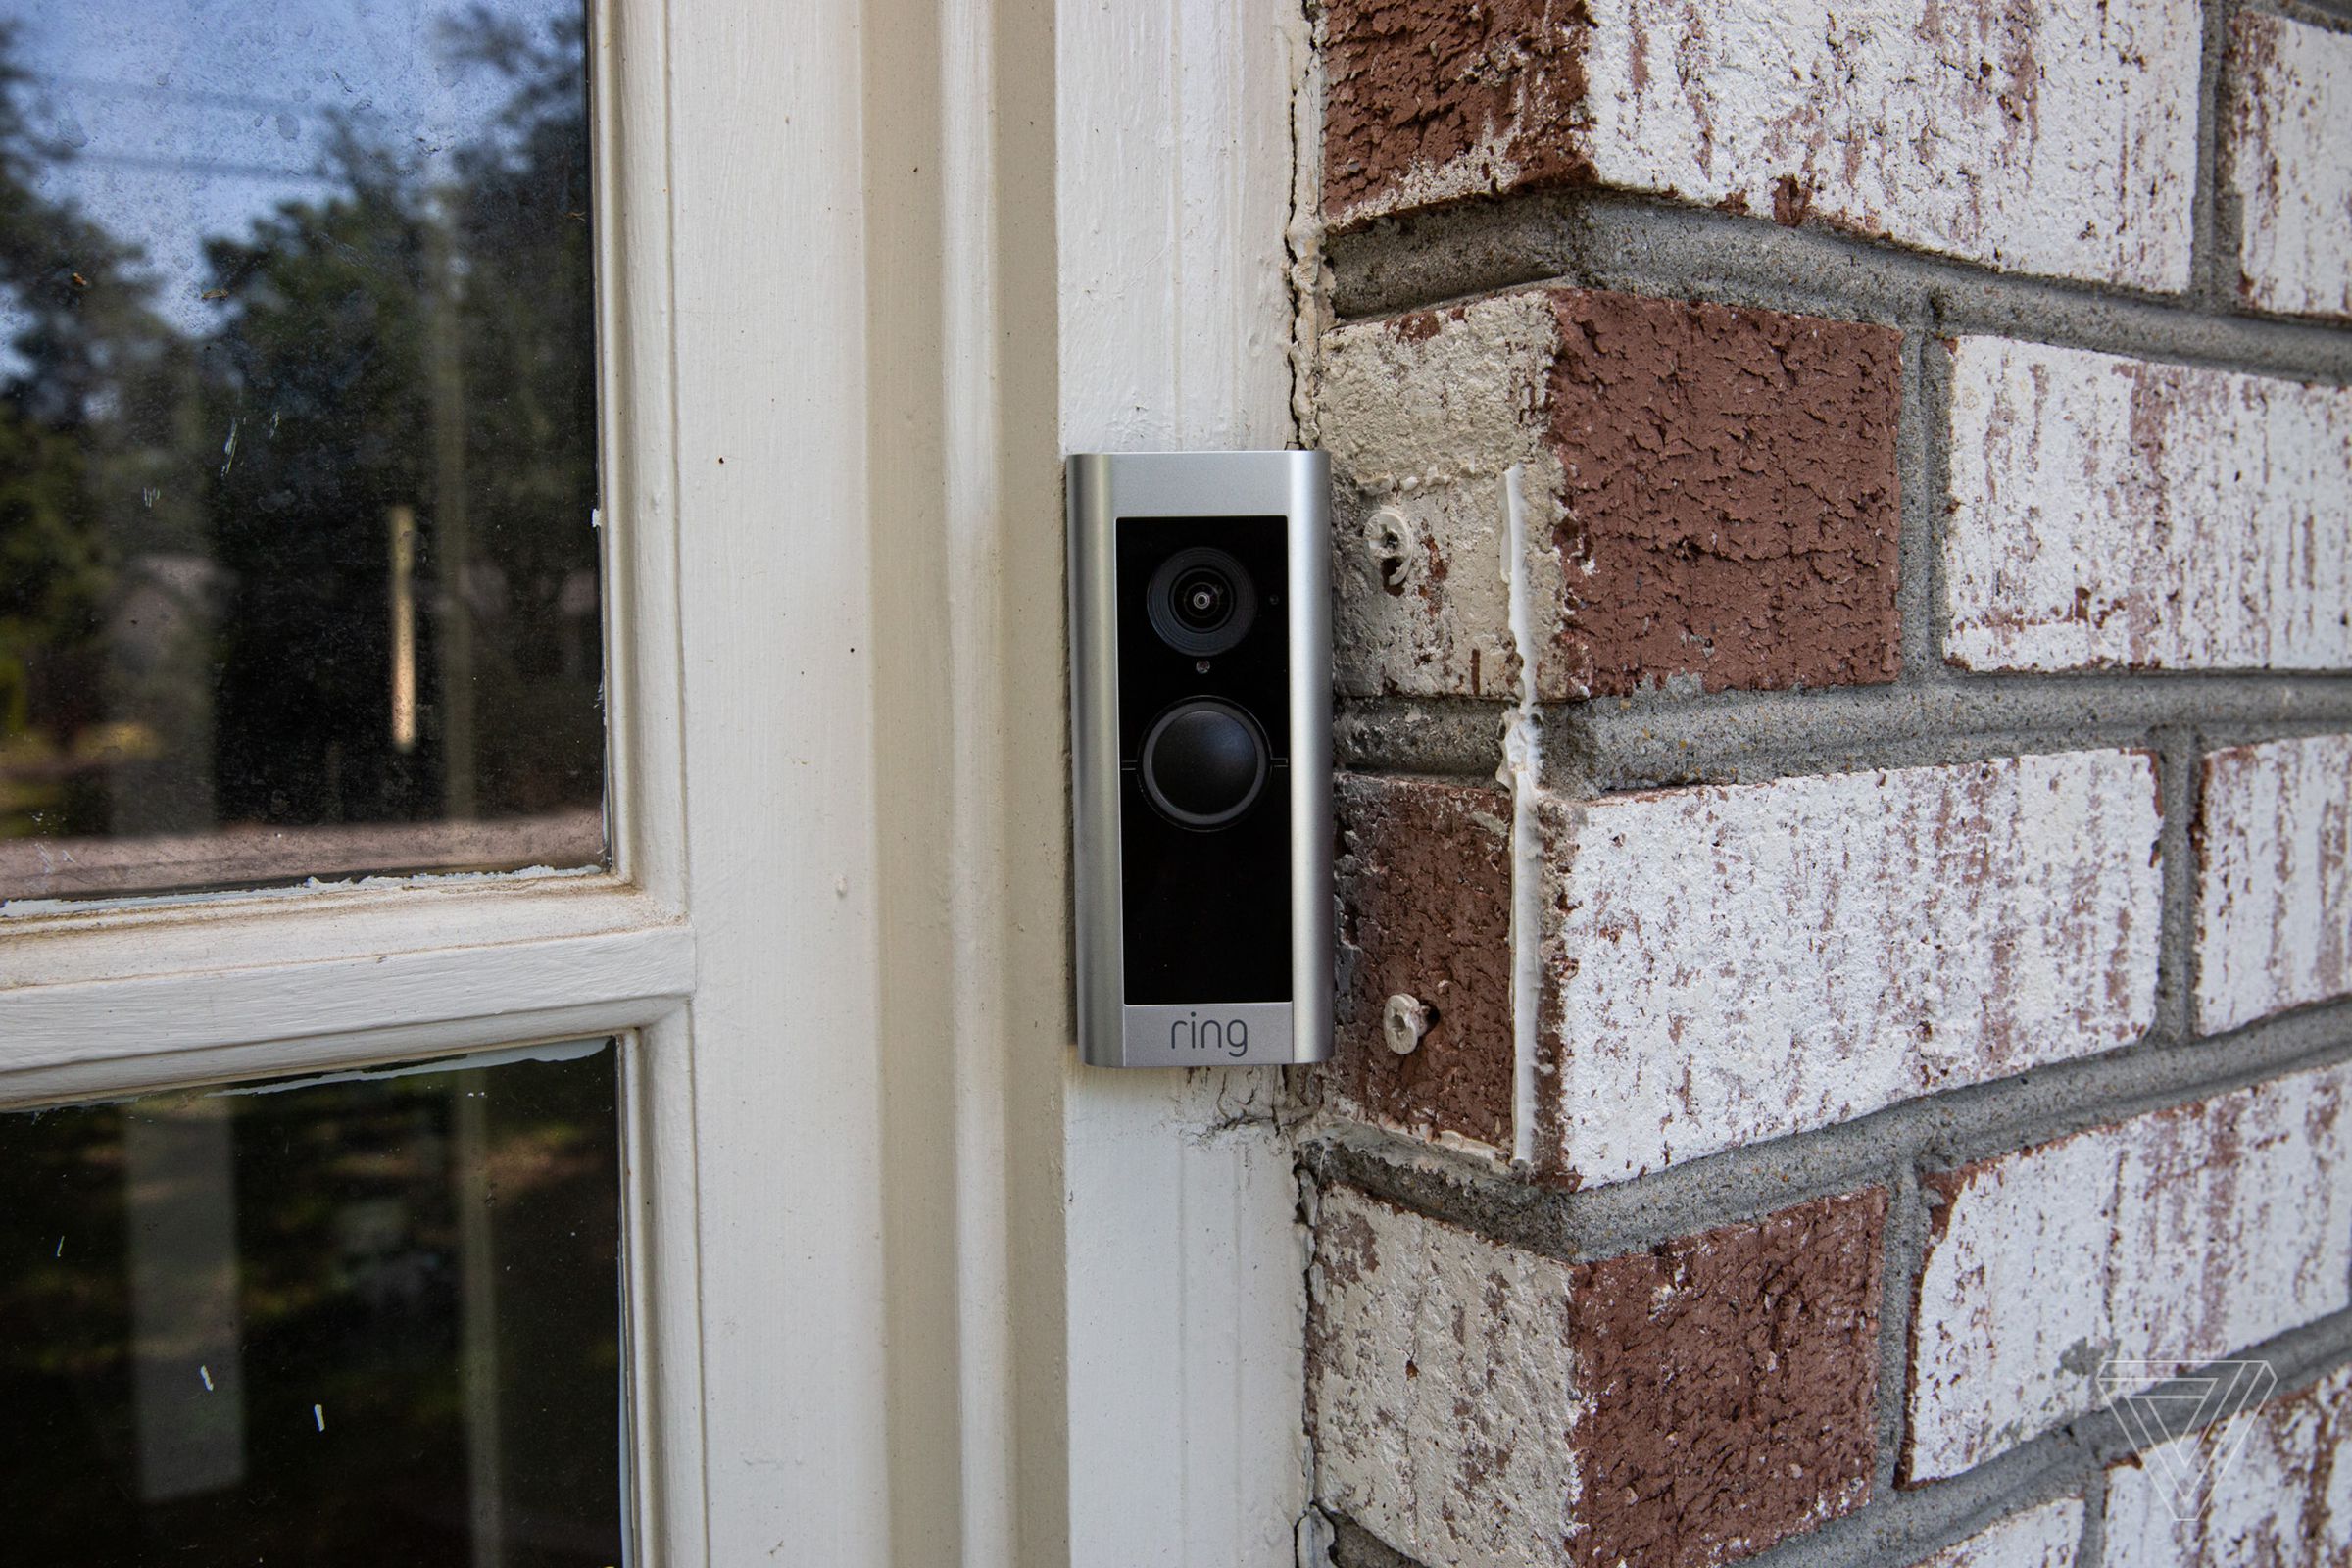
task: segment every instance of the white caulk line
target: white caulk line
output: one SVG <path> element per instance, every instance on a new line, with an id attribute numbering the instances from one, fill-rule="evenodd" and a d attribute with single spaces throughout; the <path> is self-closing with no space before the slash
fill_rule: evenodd
<path id="1" fill-rule="evenodd" d="M 1510 942 L 1511 950 L 1511 1001 L 1514 1049 L 1513 1106 L 1513 1164 L 1524 1167 L 1533 1163 L 1537 1092 L 1537 1004 L 1540 974 L 1538 953 L 1543 850 L 1537 824 L 1536 643 L 1533 631 L 1527 564 L 1527 518 L 1522 465 L 1514 464 L 1504 473 L 1506 515 L 1501 574 L 1507 589 L 1508 626 L 1519 664 L 1520 699 L 1506 725 L 1500 779 L 1512 792 Z"/>

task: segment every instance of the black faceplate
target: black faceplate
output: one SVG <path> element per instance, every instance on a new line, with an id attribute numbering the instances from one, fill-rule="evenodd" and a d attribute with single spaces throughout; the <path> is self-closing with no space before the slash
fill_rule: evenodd
<path id="1" fill-rule="evenodd" d="M 1287 519 L 1277 516 L 1229 518 L 1121 518 L 1115 525 L 1125 1002 L 1136 1004 L 1281 1001 L 1291 996 L 1291 923 Z M 1144 737 L 1156 717 L 1179 700 L 1217 696 L 1250 711 L 1266 736 L 1272 759 L 1266 785 L 1250 810 L 1227 827 L 1204 831 L 1178 826 L 1160 815 L 1147 800 L 1135 770 Z M 1152 630 L 1146 597 L 1154 571 L 1172 553 L 1200 544 L 1223 550 L 1237 559 L 1254 581 L 1259 601 L 1255 622 L 1238 647 L 1204 662 L 1170 648 Z"/>

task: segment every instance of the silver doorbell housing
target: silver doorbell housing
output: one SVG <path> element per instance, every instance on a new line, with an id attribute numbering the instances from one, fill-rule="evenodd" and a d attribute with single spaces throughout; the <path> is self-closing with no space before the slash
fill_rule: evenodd
<path id="1" fill-rule="evenodd" d="M 1322 452 L 1073 455 L 1067 463 L 1078 1022 L 1083 1060 L 1121 1068 L 1308 1063 L 1330 1055 L 1333 977 L 1331 697 L 1328 599 L 1329 462 Z"/>

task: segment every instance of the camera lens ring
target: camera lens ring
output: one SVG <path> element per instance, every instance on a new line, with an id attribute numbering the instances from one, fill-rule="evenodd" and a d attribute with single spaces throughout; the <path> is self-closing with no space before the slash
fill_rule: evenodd
<path id="1" fill-rule="evenodd" d="M 1161 713 L 1151 726 L 1140 750 L 1138 778 L 1152 807 L 1171 823 L 1201 833 L 1226 827 L 1247 814 L 1262 796 L 1270 771 L 1270 751 L 1262 728 L 1244 708 L 1217 698 L 1196 698 L 1177 703 Z M 1220 805 L 1204 809 L 1183 804 L 1162 774 L 1168 760 L 1162 756 L 1162 747 L 1186 727 L 1205 724 L 1207 730 L 1198 738 L 1237 742 L 1249 753 L 1249 780 Z"/>
<path id="2" fill-rule="evenodd" d="M 1225 653 L 1241 643 L 1254 622 L 1258 598 L 1249 571 L 1230 553 L 1212 547 L 1195 546 L 1175 552 L 1153 572 L 1147 590 L 1147 612 L 1153 630 L 1164 642 L 1185 656 L 1199 658 Z"/>

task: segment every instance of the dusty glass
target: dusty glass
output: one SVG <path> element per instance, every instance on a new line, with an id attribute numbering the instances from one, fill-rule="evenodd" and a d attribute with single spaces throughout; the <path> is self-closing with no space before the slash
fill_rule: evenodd
<path id="1" fill-rule="evenodd" d="M 340 1074 L 0 1116 L 0 1503 L 11 1562 L 112 1568 L 273 1564 L 604 1568 L 624 1561 L 616 1047 L 607 1040 L 505 1053 L 387 1072 Z"/>
<path id="2" fill-rule="evenodd" d="M 233 885 L 355 873 L 597 863 L 604 854 L 592 227 L 583 14 L 576 0 L 295 0 L 252 8 L 200 0 L 0 0 L 0 899 Z"/>

